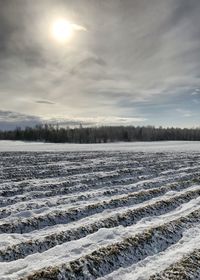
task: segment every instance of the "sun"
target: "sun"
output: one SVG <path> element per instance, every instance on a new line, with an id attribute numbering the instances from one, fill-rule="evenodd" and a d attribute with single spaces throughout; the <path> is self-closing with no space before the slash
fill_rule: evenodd
<path id="1" fill-rule="evenodd" d="M 74 32 L 74 28 L 73 24 L 64 19 L 58 19 L 54 21 L 52 25 L 52 34 L 54 39 L 59 42 L 63 43 L 69 40 L 72 36 Z"/>
<path id="2" fill-rule="evenodd" d="M 69 21 L 64 18 L 57 18 L 52 21 L 50 26 L 51 36 L 56 41 L 60 43 L 64 43 L 72 39 L 70 38 L 76 33 L 83 32 L 87 32 L 87 31 L 86 27 L 83 26 Z"/>

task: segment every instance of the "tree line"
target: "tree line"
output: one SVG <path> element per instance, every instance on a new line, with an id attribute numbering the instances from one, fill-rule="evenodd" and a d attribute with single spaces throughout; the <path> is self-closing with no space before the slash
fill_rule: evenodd
<path id="1" fill-rule="evenodd" d="M 42 125 L 37 125 L 34 127 L 26 127 L 24 130 L 18 127 L 14 130 L 6 131 L 0 131 L 0 140 L 11 140 L 34 141 L 39 141 L 59 143 L 102 143 L 122 141 L 128 142 L 133 141 L 151 141 L 174 140 L 193 140 L 195 141 L 200 140 L 200 128 L 165 128 L 161 127 L 157 128 L 153 126 L 112 126 L 90 127 L 82 127 L 81 125 L 77 128 L 65 128 L 47 124 Z"/>

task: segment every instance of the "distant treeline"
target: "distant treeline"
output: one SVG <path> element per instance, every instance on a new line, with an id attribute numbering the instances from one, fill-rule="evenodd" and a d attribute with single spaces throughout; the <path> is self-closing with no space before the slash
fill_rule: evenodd
<path id="1" fill-rule="evenodd" d="M 64 128 L 52 125 L 46 124 L 44 125 L 38 125 L 33 128 L 29 127 L 22 129 L 19 127 L 14 130 L 10 131 L 0 131 L 0 140 L 12 140 L 35 141 L 39 141 L 61 143 L 102 143 L 122 141 L 150 141 L 173 140 L 200 140 L 200 128 L 189 129 L 185 128 L 161 128 L 163 127 L 156 128 L 152 126 L 139 127 L 129 126 L 114 126 L 90 127 L 68 128 Z"/>

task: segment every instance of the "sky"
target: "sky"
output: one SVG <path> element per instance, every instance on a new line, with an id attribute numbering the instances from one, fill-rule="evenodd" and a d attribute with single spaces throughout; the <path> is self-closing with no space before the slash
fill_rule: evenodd
<path id="1" fill-rule="evenodd" d="M 145 125 L 187 127 L 196 127 L 200 125 L 200 15 L 200 1 L 195 0 L 46 0 L 0 0 L 0 129 L 12 129 L 18 126 L 30 126 L 40 123 L 48 122 L 71 126 L 82 124 L 86 126 L 95 125 L 132 125 L 141 126 Z M 55 25 L 60 21 L 66 21 L 70 27 L 70 36 L 64 38 L 56 36 Z"/>

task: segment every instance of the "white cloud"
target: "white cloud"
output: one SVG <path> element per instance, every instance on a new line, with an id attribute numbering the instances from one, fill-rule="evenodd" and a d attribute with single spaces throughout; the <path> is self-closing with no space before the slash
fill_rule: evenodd
<path id="1" fill-rule="evenodd" d="M 177 108 L 176 111 L 177 112 L 181 114 L 182 116 L 187 117 L 192 117 L 192 112 L 188 110 Z"/>

